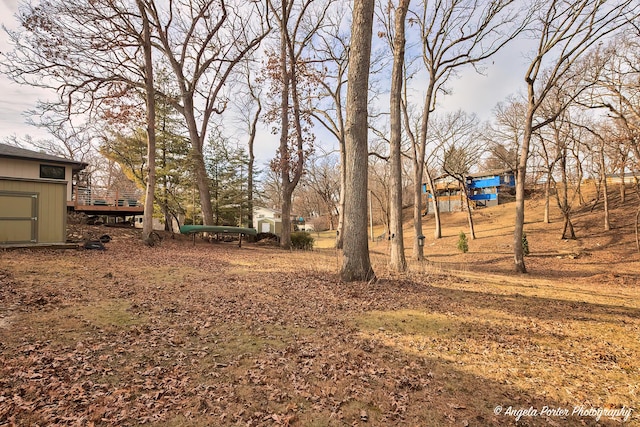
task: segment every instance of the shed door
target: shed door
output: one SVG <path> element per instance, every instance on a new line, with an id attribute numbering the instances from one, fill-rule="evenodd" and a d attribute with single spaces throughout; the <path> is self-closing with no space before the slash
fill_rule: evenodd
<path id="1" fill-rule="evenodd" d="M 38 193 L 8 192 L 0 192 L 0 243 L 15 243 L 36 242 L 37 221 Z"/>
<path id="2" fill-rule="evenodd" d="M 269 233 L 271 232 L 271 228 L 269 223 L 267 222 L 263 222 L 261 225 L 261 232 L 264 233 Z"/>

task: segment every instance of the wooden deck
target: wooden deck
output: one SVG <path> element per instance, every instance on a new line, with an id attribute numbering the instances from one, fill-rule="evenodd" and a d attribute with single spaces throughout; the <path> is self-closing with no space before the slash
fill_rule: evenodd
<path id="1" fill-rule="evenodd" d="M 69 201 L 67 204 L 67 209 L 72 211 L 84 213 L 88 215 L 128 216 L 143 215 L 144 213 L 144 207 L 140 205 L 131 206 L 127 204 L 104 204 L 100 203 L 88 205 L 77 203 L 73 201 Z"/>

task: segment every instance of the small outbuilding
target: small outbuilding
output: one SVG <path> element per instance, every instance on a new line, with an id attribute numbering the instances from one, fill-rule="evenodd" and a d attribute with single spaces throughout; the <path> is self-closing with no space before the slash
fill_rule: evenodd
<path id="1" fill-rule="evenodd" d="M 282 228 L 281 212 L 277 210 L 264 207 L 255 206 L 253 210 L 253 227 L 260 233 L 270 233 L 280 235 Z"/>
<path id="2" fill-rule="evenodd" d="M 66 243 L 67 204 L 72 198 L 72 181 L 74 174 L 85 168 L 87 164 L 43 153 L 4 144 L 0 144 L 0 246 L 14 246 L 53 245 Z"/>

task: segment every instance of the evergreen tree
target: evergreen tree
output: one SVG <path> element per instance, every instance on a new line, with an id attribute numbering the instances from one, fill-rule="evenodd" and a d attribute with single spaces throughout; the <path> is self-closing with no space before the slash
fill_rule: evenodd
<path id="1" fill-rule="evenodd" d="M 247 191 L 248 157 L 245 151 L 238 147 L 232 147 L 230 142 L 219 134 L 210 136 L 207 151 L 207 170 L 210 180 L 210 188 L 214 225 L 241 225 L 246 223 L 248 216 L 249 208 Z"/>
<path id="2" fill-rule="evenodd" d="M 178 220 L 180 214 L 186 214 L 186 205 L 194 180 L 190 173 L 192 169 L 189 163 L 189 142 L 185 136 L 186 132 L 178 114 L 172 106 L 162 97 L 158 97 L 155 102 L 156 112 L 156 180 L 154 214 L 158 217 L 163 217 L 165 224 L 165 230 L 170 230 L 173 217 Z M 118 163 L 125 174 L 131 180 L 141 189 L 145 188 L 147 181 L 147 150 L 146 133 L 140 124 L 135 124 L 133 128 L 127 126 L 129 122 L 112 113 L 111 117 L 115 118 L 111 137 L 101 146 L 100 151 L 102 155 Z M 160 84 L 164 84 L 163 72 L 161 70 L 155 80 Z"/>

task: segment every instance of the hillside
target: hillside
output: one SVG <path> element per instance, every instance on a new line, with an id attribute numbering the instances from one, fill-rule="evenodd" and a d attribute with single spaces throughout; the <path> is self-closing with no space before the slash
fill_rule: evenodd
<path id="1" fill-rule="evenodd" d="M 534 194 L 526 203 L 525 226 L 531 254 L 525 260 L 529 273 L 537 277 L 558 278 L 593 278 L 597 276 L 606 276 L 608 281 L 616 283 L 628 283 L 637 279 L 640 271 L 640 255 L 636 250 L 634 227 L 635 215 L 640 203 L 634 190 L 628 188 L 625 203 L 621 202 L 619 190 L 610 191 L 610 217 L 613 229 L 605 232 L 602 200 L 592 210 L 596 190 L 587 187 L 584 191 L 586 204 L 574 206 L 573 221 L 577 236 L 576 240 L 561 240 L 563 223 L 561 215 L 553 198 L 551 202 L 551 224 L 544 224 L 544 197 L 540 194 Z M 513 272 L 513 226 L 515 218 L 515 203 L 507 204 L 476 210 L 473 214 L 477 239 L 469 241 L 470 252 L 462 254 L 456 249 L 459 231 L 468 232 L 466 212 L 442 213 L 443 238 L 437 240 L 433 238 L 434 228 L 433 216 L 424 217 L 425 255 L 431 265 L 439 268 L 498 274 Z M 389 252 L 388 241 L 383 241 L 371 243 L 371 249 L 378 268 L 386 268 L 383 260 Z M 414 233 L 411 219 L 404 226 L 407 257 L 411 257 Z M 383 234 L 381 226 L 376 235 Z"/>

